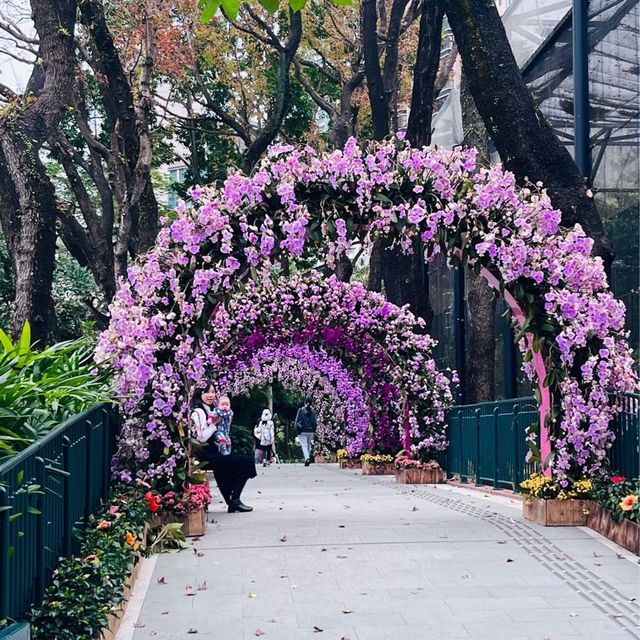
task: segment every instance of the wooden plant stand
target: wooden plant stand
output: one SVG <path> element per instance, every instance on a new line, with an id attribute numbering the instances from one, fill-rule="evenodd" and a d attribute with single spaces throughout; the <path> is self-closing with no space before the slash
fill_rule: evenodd
<path id="1" fill-rule="evenodd" d="M 444 482 L 444 472 L 440 469 L 401 469 L 396 471 L 396 482 L 402 484 L 439 484 Z"/>
<path id="2" fill-rule="evenodd" d="M 388 463 L 384 464 L 374 464 L 366 462 L 362 462 L 362 475 L 395 475 L 395 466 L 393 462 Z"/>
<path id="3" fill-rule="evenodd" d="M 548 500 L 541 499 L 529 496 L 525 496 L 523 503 L 523 515 L 525 519 L 535 522 L 544 526 L 586 526 L 587 522 L 587 517 L 591 503 L 590 501 L 573 499 L 563 500 L 558 500 L 554 499 Z"/>
<path id="4" fill-rule="evenodd" d="M 587 519 L 587 526 L 626 549 L 640 556 L 640 525 L 627 519 L 617 522 L 613 519 L 609 510 L 592 501 Z"/>
<path id="5" fill-rule="evenodd" d="M 191 512 L 184 516 L 180 516 L 173 513 L 166 513 L 158 515 L 154 515 L 149 525 L 151 529 L 159 526 L 163 526 L 174 522 L 183 524 L 183 531 L 186 537 L 195 537 L 204 535 L 206 527 L 206 518 L 205 509 L 194 512 Z"/>

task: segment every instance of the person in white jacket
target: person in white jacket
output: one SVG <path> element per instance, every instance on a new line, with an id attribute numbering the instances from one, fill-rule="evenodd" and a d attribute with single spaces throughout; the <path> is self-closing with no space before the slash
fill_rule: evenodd
<path id="1" fill-rule="evenodd" d="M 271 456 L 274 451 L 275 441 L 275 428 L 271 413 L 269 409 L 264 409 L 260 420 L 254 430 L 254 435 L 257 441 L 259 441 L 258 447 L 263 453 L 263 466 L 266 467 L 271 461 Z"/>

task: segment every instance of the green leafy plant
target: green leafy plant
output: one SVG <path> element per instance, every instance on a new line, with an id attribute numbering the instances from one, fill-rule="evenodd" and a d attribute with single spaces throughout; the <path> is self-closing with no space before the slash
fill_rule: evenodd
<path id="1" fill-rule="evenodd" d="M 93 360 L 93 348 L 89 338 L 59 343 L 38 352 L 32 349 L 29 323 L 26 323 L 16 344 L 0 328 L 0 462 L 12 456 L 49 432 L 67 419 L 101 402 L 106 402 L 112 399 L 108 381 L 109 371 L 105 369 L 98 370 Z"/>
<path id="2" fill-rule="evenodd" d="M 52 584 L 46 588 L 42 604 L 31 611 L 31 632 L 33 640 L 95 640 L 103 629 L 107 627 L 110 615 L 122 602 L 125 583 L 136 561 L 143 552 L 141 543 L 148 511 L 140 488 L 128 486 L 118 486 L 114 489 L 110 502 L 101 511 L 90 518 L 81 547 L 80 557 L 65 558 L 54 572 Z"/>
<path id="3" fill-rule="evenodd" d="M 185 535 L 182 529 L 182 523 L 169 523 L 163 526 L 153 529 L 149 535 L 150 544 L 149 549 L 150 553 L 175 552 L 188 548 Z"/>
<path id="4" fill-rule="evenodd" d="M 613 518 L 616 522 L 621 522 L 624 518 L 640 524 L 640 477 L 632 480 L 622 476 L 602 477 L 594 482 L 593 497 L 598 504 L 610 511 Z"/>

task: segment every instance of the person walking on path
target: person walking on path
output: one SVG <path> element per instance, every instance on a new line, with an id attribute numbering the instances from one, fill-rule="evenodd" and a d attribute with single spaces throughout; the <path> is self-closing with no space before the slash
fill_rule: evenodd
<path id="1" fill-rule="evenodd" d="M 262 452 L 263 456 L 263 466 L 265 467 L 270 464 L 275 442 L 275 428 L 271 413 L 269 409 L 265 409 L 262 413 L 261 418 L 254 430 L 254 435 L 259 444 L 259 448 Z"/>
<path id="2" fill-rule="evenodd" d="M 307 399 L 304 406 L 298 409 L 294 423 L 302 449 L 306 467 L 312 462 L 312 451 L 314 435 L 317 427 L 317 416 L 315 411 L 311 406 L 311 401 Z"/>
<path id="3" fill-rule="evenodd" d="M 220 492 L 227 505 L 229 513 L 252 511 L 252 507 L 245 505 L 240 499 L 241 494 L 248 479 L 256 477 L 255 463 L 249 456 L 232 453 L 221 455 L 215 435 L 219 434 L 223 417 L 217 414 L 216 409 L 218 401 L 217 391 L 211 382 L 206 382 L 205 388 L 197 392 L 191 417 L 196 439 L 202 446 L 196 451 L 196 457 L 204 463 L 203 468 L 212 469 Z"/>

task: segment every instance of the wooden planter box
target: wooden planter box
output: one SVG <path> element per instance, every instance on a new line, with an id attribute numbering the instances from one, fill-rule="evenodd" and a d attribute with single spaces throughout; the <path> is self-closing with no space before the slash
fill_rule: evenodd
<path id="1" fill-rule="evenodd" d="M 640 525 L 627 519 L 625 519 L 619 523 L 614 520 L 609 510 L 592 501 L 590 507 L 589 514 L 587 518 L 587 526 L 626 549 L 640 556 Z"/>
<path id="2" fill-rule="evenodd" d="M 357 459 L 351 459 L 347 458 L 345 459 L 341 459 L 339 462 L 340 469 L 361 469 L 362 465 L 361 461 Z"/>
<path id="3" fill-rule="evenodd" d="M 384 464 L 373 464 L 365 462 L 362 462 L 362 471 L 363 475 L 395 475 L 395 466 L 393 462 Z"/>
<path id="4" fill-rule="evenodd" d="M 396 469 L 396 482 L 403 484 L 438 484 L 444 482 L 444 472 L 440 469 Z"/>
<path id="5" fill-rule="evenodd" d="M 206 527 L 206 512 L 202 509 L 196 512 L 189 512 L 186 516 L 182 516 L 172 513 L 165 513 L 158 515 L 154 515 L 149 525 L 151 529 L 175 522 L 183 524 L 183 531 L 186 537 L 194 537 L 204 535 Z"/>
<path id="6" fill-rule="evenodd" d="M 334 455 L 326 456 L 318 454 L 314 456 L 314 459 L 315 463 L 332 463 L 336 461 L 336 459 Z"/>
<path id="7" fill-rule="evenodd" d="M 98 640 L 113 640 L 115 639 L 126 609 L 132 590 L 140 572 L 142 566 L 145 559 L 141 556 L 133 567 L 123 592 L 123 599 L 119 605 L 110 612 L 109 619 L 109 624 L 101 633 Z"/>
<path id="8" fill-rule="evenodd" d="M 529 496 L 525 496 L 523 503 L 523 514 L 524 518 L 545 526 L 586 526 L 588 512 L 589 514 L 590 501 L 573 499 L 563 500 L 545 500 Z"/>

